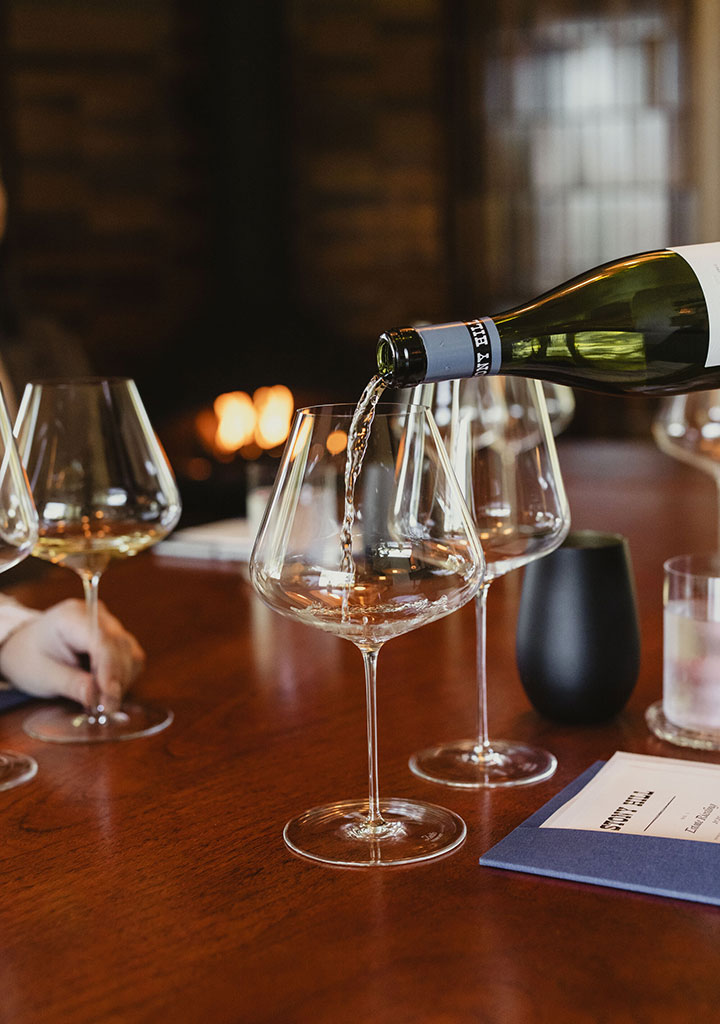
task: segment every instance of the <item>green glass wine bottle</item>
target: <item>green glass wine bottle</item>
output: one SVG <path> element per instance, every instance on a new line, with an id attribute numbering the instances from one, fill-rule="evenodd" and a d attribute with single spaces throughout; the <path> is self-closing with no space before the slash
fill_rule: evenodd
<path id="1" fill-rule="evenodd" d="M 402 387 L 420 383 L 490 374 L 520 375 L 593 390 L 617 393 L 669 394 L 720 387 L 720 241 L 648 252 L 613 261 L 583 274 L 515 309 L 476 320 L 386 331 L 380 338 L 377 347 L 378 373 L 393 386 Z"/>

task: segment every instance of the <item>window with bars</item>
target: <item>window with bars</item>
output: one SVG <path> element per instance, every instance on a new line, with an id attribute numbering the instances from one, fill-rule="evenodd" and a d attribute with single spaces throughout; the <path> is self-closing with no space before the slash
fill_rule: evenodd
<path id="1" fill-rule="evenodd" d="M 692 241 L 693 189 L 687 166 L 688 99 L 687 72 L 688 7 L 673 0 L 652 3 L 554 4 L 527 1 L 522 3 L 467 5 L 464 16 L 471 43 L 463 46 L 463 100 L 456 105 L 459 119 L 455 126 L 456 197 L 454 204 L 457 269 L 466 296 L 482 305 L 503 305 L 531 297 L 587 268 L 624 254 Z"/>

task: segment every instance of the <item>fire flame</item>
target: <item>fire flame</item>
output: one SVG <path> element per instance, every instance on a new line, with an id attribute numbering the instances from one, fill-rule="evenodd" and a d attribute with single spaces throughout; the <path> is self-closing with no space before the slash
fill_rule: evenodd
<path id="1" fill-rule="evenodd" d="M 256 413 L 250 396 L 243 391 L 221 394 L 214 400 L 213 409 L 217 418 L 217 426 L 214 439 L 215 446 L 222 452 L 231 453 L 253 441 L 256 421 Z"/>
<path id="2" fill-rule="evenodd" d="M 294 401 L 291 391 L 283 385 L 277 385 L 271 388 L 265 387 L 257 389 L 253 396 L 253 402 L 257 411 L 257 419 L 254 438 L 259 447 L 265 449 L 270 449 L 283 443 L 288 435 L 294 408 Z"/>
<path id="3" fill-rule="evenodd" d="M 251 398 L 246 392 L 238 391 L 221 394 L 214 400 L 213 409 L 217 422 L 213 444 L 218 453 L 230 455 L 249 445 L 255 445 L 262 450 L 269 450 L 283 443 L 288 435 L 294 407 L 294 400 L 291 391 L 282 384 L 271 387 L 259 387 Z"/>

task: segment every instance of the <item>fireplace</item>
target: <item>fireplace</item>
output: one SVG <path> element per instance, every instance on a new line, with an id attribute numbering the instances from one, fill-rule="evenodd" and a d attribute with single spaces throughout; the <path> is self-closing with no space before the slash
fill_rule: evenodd
<path id="1" fill-rule="evenodd" d="M 248 512 L 247 503 L 249 486 L 264 488 L 274 476 L 284 444 L 289 432 L 296 401 L 290 389 L 282 384 L 258 387 L 252 394 L 240 390 L 218 394 L 211 404 L 181 416 L 168 423 L 160 433 L 177 478 L 183 502 L 182 525 L 191 525 L 219 519 L 245 516 Z"/>

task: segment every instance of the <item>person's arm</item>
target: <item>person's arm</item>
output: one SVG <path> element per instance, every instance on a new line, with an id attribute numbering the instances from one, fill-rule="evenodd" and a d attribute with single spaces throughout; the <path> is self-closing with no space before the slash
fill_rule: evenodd
<path id="1" fill-rule="evenodd" d="M 0 594 L 0 646 L 4 643 L 8 636 L 19 627 L 38 617 L 41 613 L 35 610 L 28 608 L 13 598 L 4 594 Z"/>
<path id="2" fill-rule="evenodd" d="M 76 598 L 62 601 L 43 612 L 33 611 L 0 594 L 0 676 L 17 688 L 35 696 L 46 697 L 64 696 L 87 706 L 93 699 L 92 677 L 79 663 L 80 656 L 89 654 L 90 632 L 84 603 Z M 96 657 L 97 682 L 100 690 L 101 702 L 110 710 L 115 709 L 144 665 L 145 655 L 138 642 L 100 601 L 99 610 L 99 645 Z"/>

